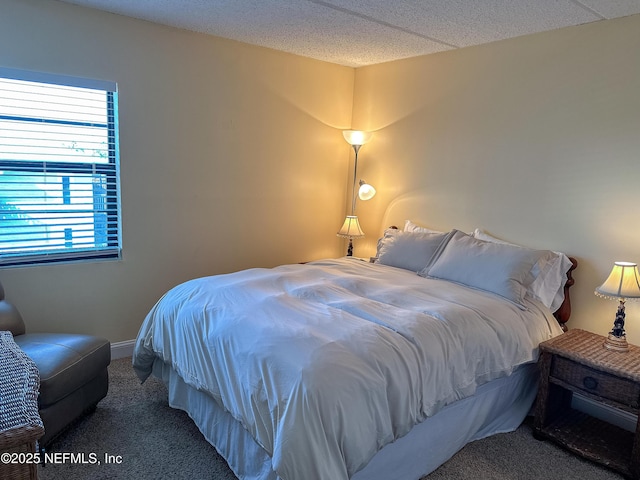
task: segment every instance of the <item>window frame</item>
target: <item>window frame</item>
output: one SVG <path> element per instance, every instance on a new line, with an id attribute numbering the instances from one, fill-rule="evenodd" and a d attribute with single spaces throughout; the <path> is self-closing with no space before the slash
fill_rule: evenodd
<path id="1" fill-rule="evenodd" d="M 4 252 L 0 243 L 0 268 L 84 261 L 107 260 L 118 260 L 122 258 L 122 237 L 120 181 L 118 110 L 118 90 L 115 82 L 0 67 L 0 78 L 98 90 L 106 91 L 107 133 L 107 161 L 99 162 L 77 161 L 79 162 L 38 160 L 29 161 L 0 159 L 0 171 L 26 172 L 65 175 L 83 174 L 104 176 L 107 191 L 113 192 L 105 195 L 106 204 L 103 212 L 93 209 L 93 214 L 102 213 L 106 214 L 106 246 L 85 248 L 75 246 L 66 251 L 61 247 L 51 251 L 44 248 L 40 250 L 19 252 L 15 254 Z M 26 118 L 20 120 L 38 122 L 38 117 Z M 52 121 L 61 126 L 65 121 Z"/>

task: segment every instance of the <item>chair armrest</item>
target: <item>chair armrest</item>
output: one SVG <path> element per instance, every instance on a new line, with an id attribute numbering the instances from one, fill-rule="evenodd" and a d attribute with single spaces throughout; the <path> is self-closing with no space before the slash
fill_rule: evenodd
<path id="1" fill-rule="evenodd" d="M 26 425 L 24 426 L 17 426 L 6 430 L 0 431 L 0 452 L 10 451 L 16 449 L 26 448 L 27 449 L 22 451 L 34 451 L 28 448 L 28 444 L 35 443 L 44 433 L 44 429 L 42 426 L 34 425 Z"/>
<path id="2" fill-rule="evenodd" d="M 19 312 L 13 305 L 6 301 L 0 299 L 0 331 L 10 331 L 14 336 L 23 334 L 27 331 L 23 320 Z"/>

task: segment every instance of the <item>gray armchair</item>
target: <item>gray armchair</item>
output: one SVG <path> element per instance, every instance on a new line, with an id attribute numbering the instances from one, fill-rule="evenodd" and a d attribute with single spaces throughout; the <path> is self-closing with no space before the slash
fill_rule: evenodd
<path id="1" fill-rule="evenodd" d="M 94 410 L 98 402 L 107 395 L 108 387 L 108 373 L 107 368 L 111 361 L 110 341 L 95 336 L 78 334 L 34 333 L 27 333 L 24 321 L 16 308 L 5 300 L 4 289 L 0 283 L 0 331 L 11 331 L 16 344 L 33 360 L 38 368 L 40 379 L 40 391 L 38 399 L 38 407 L 45 431 L 44 435 L 40 440 L 40 447 L 46 447 L 60 433 L 75 420 L 87 412 Z"/>

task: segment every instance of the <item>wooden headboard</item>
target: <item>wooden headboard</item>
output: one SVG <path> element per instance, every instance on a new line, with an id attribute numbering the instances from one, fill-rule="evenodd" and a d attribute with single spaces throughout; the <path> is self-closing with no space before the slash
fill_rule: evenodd
<path id="1" fill-rule="evenodd" d="M 564 287 L 564 300 L 559 309 L 553 314 L 564 331 L 567 331 L 566 323 L 569 319 L 571 314 L 571 302 L 569 289 L 575 282 L 572 276 L 573 270 L 577 269 L 578 263 L 574 257 L 569 257 L 572 263 L 572 267 L 567 271 L 567 280 Z"/>

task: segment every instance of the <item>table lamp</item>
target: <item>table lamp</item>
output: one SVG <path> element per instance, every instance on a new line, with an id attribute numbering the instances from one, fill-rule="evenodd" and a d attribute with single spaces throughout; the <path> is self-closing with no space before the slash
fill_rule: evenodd
<path id="1" fill-rule="evenodd" d="M 604 298 L 610 299 L 619 300 L 618 308 L 612 329 L 604 343 L 604 347 L 611 350 L 623 352 L 627 351 L 629 347 L 626 338 L 626 333 L 624 328 L 625 318 L 625 301 L 629 299 L 640 299 L 640 275 L 638 271 L 636 263 L 628 262 L 615 262 L 613 269 L 603 284 L 596 288 L 595 294 Z"/>
<path id="2" fill-rule="evenodd" d="M 361 228 L 359 224 L 358 217 L 350 215 L 351 216 L 347 216 L 342 226 L 337 235 L 341 237 L 348 238 L 349 242 L 347 256 L 353 256 L 353 246 L 352 239 L 357 238 L 364 237 L 364 233 Z"/>

